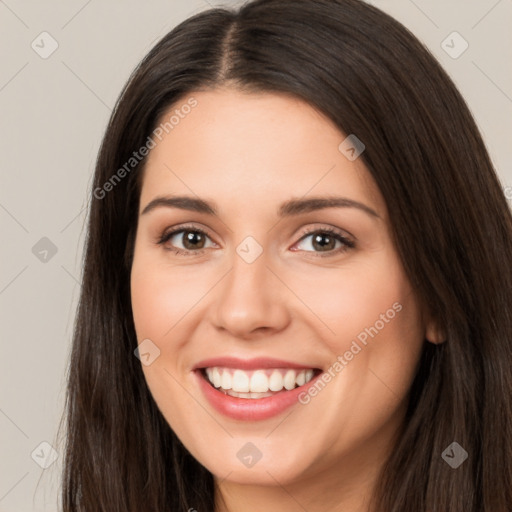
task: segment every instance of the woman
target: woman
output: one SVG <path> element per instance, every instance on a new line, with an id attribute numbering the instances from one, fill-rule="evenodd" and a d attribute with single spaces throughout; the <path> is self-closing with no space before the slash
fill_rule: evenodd
<path id="1" fill-rule="evenodd" d="M 63 504 L 64 511 L 212 511 L 295 510 L 492 512 L 510 510 L 512 499 L 512 326 L 511 213 L 479 133 L 462 97 L 429 52 L 397 21 L 359 0 L 255 0 L 237 10 L 213 9 L 186 20 L 161 40 L 136 69 L 122 93 L 105 134 L 94 177 L 82 289 L 69 376 Z"/>

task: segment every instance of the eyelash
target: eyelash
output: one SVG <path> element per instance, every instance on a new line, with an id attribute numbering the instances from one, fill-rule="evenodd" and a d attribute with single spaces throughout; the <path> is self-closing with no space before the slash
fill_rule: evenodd
<path id="1" fill-rule="evenodd" d="M 311 234 L 328 234 L 330 235 L 343 244 L 343 247 L 336 249 L 338 250 L 327 251 L 325 255 L 318 252 L 316 257 L 327 257 L 343 253 L 355 247 L 355 243 L 344 236 L 334 228 L 329 227 L 327 228 L 319 228 L 308 230 L 301 234 L 299 241 L 301 241 Z M 199 233 L 210 238 L 207 232 L 194 226 L 188 225 L 184 225 L 172 231 L 163 233 L 156 243 L 159 245 L 163 245 L 175 235 L 181 232 L 187 232 Z M 167 249 L 178 255 L 189 256 L 193 256 L 203 254 L 207 249 L 191 250 L 184 250 L 177 248 L 173 248 L 171 249 Z M 317 251 L 304 251 L 307 252 L 315 252 Z"/>

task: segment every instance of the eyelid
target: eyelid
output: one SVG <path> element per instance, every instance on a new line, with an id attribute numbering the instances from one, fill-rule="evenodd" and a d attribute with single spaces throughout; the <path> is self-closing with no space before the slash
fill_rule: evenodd
<path id="1" fill-rule="evenodd" d="M 327 257 L 335 258 L 356 247 L 355 238 L 351 235 L 348 237 L 345 235 L 346 231 L 330 226 L 326 227 L 325 225 L 322 227 L 309 227 L 304 230 L 298 241 L 294 243 L 294 246 L 300 243 L 311 235 L 317 233 L 326 233 L 334 238 L 342 244 L 342 246 L 330 251 L 303 251 L 307 256 L 305 257 L 318 258 L 329 258 Z M 294 251 L 299 251 L 296 249 L 291 249 Z"/>
<path id="2" fill-rule="evenodd" d="M 207 229 L 196 225 L 190 224 L 185 224 L 169 228 L 164 230 L 162 234 L 157 237 L 156 243 L 161 245 L 165 244 L 168 240 L 177 234 L 181 232 L 186 231 L 198 232 L 206 236 L 216 245 L 217 245 L 213 240 L 213 238 Z M 201 254 L 205 249 L 199 249 L 195 251 L 185 251 L 182 249 L 176 248 L 171 251 L 178 252 L 185 252 L 188 254 Z"/>
<path id="3" fill-rule="evenodd" d="M 349 232 L 340 228 L 335 227 L 331 225 L 325 224 L 320 224 L 318 223 L 315 225 L 304 228 L 300 235 L 300 239 L 307 235 L 318 232 L 326 232 L 336 234 L 348 241 L 354 242 L 357 240 L 356 237 Z"/>
<path id="4" fill-rule="evenodd" d="M 308 236 L 317 233 L 327 233 L 336 237 L 343 245 L 343 247 L 330 251 L 325 251 L 324 255 L 321 251 L 304 251 L 302 252 L 316 254 L 316 257 L 325 257 L 337 255 L 344 251 L 355 247 L 355 242 L 356 238 L 347 231 L 327 225 L 317 225 L 304 228 L 299 236 L 299 239 L 294 243 L 292 247 L 303 241 Z M 185 224 L 166 229 L 158 238 L 156 243 L 162 245 L 166 243 L 171 238 L 180 232 L 187 231 L 197 232 L 206 236 L 216 245 L 207 229 L 193 224 Z M 195 250 L 184 250 L 177 247 L 172 249 L 166 249 L 179 254 L 190 256 L 203 254 L 208 248 L 203 248 Z"/>

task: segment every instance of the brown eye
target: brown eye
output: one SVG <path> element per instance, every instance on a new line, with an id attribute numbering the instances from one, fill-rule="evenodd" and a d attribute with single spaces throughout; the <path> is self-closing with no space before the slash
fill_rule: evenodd
<path id="1" fill-rule="evenodd" d="M 328 234 L 321 233 L 313 235 L 312 246 L 320 251 L 325 251 L 334 249 L 337 241 L 333 236 Z"/>
<path id="2" fill-rule="evenodd" d="M 195 231 L 190 231 L 186 230 L 178 233 L 183 233 L 181 240 L 184 247 L 189 250 L 194 250 L 203 248 L 205 243 L 205 234 Z"/>
<path id="3" fill-rule="evenodd" d="M 318 229 L 309 232 L 300 239 L 299 244 L 312 248 L 312 252 L 306 248 L 299 249 L 309 252 L 327 253 L 319 256 L 329 256 L 343 252 L 355 247 L 355 243 L 339 232 L 331 228 L 327 228 L 325 229 Z M 309 243 L 303 242 L 308 239 L 311 239 Z"/>
<path id="4" fill-rule="evenodd" d="M 158 244 L 164 245 L 178 254 L 189 255 L 199 254 L 206 248 L 206 244 L 210 237 L 202 230 L 195 227 L 183 227 L 164 233 L 158 241 Z"/>

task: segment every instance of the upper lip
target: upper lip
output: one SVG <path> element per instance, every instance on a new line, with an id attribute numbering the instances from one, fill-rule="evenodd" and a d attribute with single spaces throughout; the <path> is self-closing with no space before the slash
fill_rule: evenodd
<path id="1" fill-rule="evenodd" d="M 251 370 L 273 368 L 289 368 L 304 369 L 317 368 L 313 366 L 274 358 L 261 357 L 249 359 L 243 359 L 232 357 L 217 357 L 199 361 L 193 368 L 194 370 L 212 367 L 218 367 L 235 368 L 245 370 Z"/>

